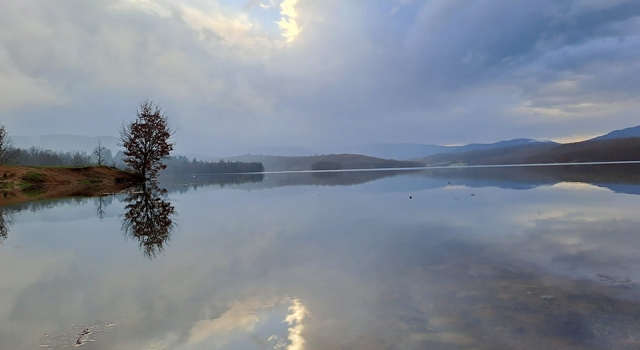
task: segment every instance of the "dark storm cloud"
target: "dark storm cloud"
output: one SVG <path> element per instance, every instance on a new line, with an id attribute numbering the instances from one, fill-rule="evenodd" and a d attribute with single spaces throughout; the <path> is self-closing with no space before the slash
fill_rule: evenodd
<path id="1" fill-rule="evenodd" d="M 268 9 L 239 0 L 233 9 L 229 2 L 130 0 L 41 2 L 9 0 L 0 15 L 0 93 L 0 116 L 16 134 L 72 133 L 114 134 L 121 119 L 130 117 L 140 99 L 153 98 L 161 102 L 175 119 L 182 151 L 193 151 L 204 146 L 215 148 L 264 145 L 294 145 L 317 147 L 327 143 L 342 145 L 382 142 L 461 143 L 519 137 L 559 138 L 605 132 L 612 128 L 635 125 L 640 87 L 635 77 L 640 71 L 640 2 L 619 0 L 505 1 L 336 1 L 288 0 L 286 4 L 296 10 L 287 12 L 281 2 L 262 2 L 270 5 Z M 283 18 L 300 26 L 300 34 L 286 44 L 275 23 Z"/>

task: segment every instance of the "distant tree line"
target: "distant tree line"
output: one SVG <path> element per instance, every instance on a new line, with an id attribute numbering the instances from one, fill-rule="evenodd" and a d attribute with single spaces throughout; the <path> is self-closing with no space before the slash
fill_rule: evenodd
<path id="1" fill-rule="evenodd" d="M 342 170 L 344 167 L 341 163 L 333 161 L 321 161 L 314 163 L 311 168 L 313 170 Z"/>
<path id="2" fill-rule="evenodd" d="M 85 152 L 81 151 L 67 152 L 61 152 L 43 149 L 36 147 L 32 147 L 28 149 L 13 149 L 12 157 L 5 163 L 11 165 L 34 166 L 87 166 L 95 164 L 95 162 L 91 156 Z"/>
<path id="3" fill-rule="evenodd" d="M 3 164 L 9 165 L 32 166 L 83 166 L 104 165 L 126 169 L 127 165 L 123 162 L 124 154 L 120 150 L 114 157 L 111 150 L 100 145 L 90 154 L 83 151 L 75 151 L 67 152 L 48 150 L 37 147 L 32 147 L 28 149 L 11 148 L 11 158 Z M 249 163 L 245 162 L 233 162 L 227 161 L 213 162 L 201 161 L 181 156 L 172 156 L 161 159 L 168 167 L 160 172 L 164 174 L 174 175 L 189 174 L 207 174 L 263 172 L 264 170 L 262 163 L 256 162 Z"/>
<path id="4" fill-rule="evenodd" d="M 173 175 L 196 174 L 211 174 L 234 173 L 240 173 L 263 172 L 264 168 L 263 164 L 258 162 L 234 162 L 221 160 L 218 162 L 214 162 L 200 161 L 196 159 L 189 160 L 187 157 L 181 156 L 170 157 L 162 161 L 168 166 L 162 173 L 163 174 Z"/>

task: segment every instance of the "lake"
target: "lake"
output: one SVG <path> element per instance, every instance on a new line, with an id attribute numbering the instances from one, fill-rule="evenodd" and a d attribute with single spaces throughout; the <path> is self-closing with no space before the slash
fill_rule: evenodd
<path id="1" fill-rule="evenodd" d="M 511 168 L 230 175 L 163 178 L 156 188 L 103 198 L 71 198 L 2 207 L 0 218 L 0 349 L 181 349 L 470 349 L 636 349 L 640 348 L 640 222 L 640 166 L 634 165 Z"/>

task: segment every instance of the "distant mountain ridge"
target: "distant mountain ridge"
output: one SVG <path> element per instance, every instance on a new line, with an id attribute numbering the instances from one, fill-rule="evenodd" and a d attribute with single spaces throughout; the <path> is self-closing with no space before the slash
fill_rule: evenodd
<path id="1" fill-rule="evenodd" d="M 461 146 L 444 146 L 425 144 L 406 143 L 396 144 L 383 143 L 366 145 L 356 149 L 355 153 L 386 159 L 397 159 L 402 160 L 415 159 L 437 154 L 444 154 L 468 152 L 529 145 L 542 144 L 557 144 L 551 141 L 540 141 L 532 139 L 521 138 L 519 139 L 508 140 L 485 144 L 479 143 L 474 143 Z"/>
<path id="2" fill-rule="evenodd" d="M 254 156 L 305 157 L 323 154 L 355 154 L 384 159 L 426 161 L 431 164 L 436 158 L 441 162 L 448 163 L 448 156 L 455 154 L 465 154 L 460 159 L 467 159 L 471 156 L 479 156 L 476 152 L 486 152 L 496 159 L 507 159 L 506 153 L 513 152 L 522 155 L 533 156 L 536 152 L 540 152 L 562 145 L 551 141 L 543 141 L 525 138 L 521 138 L 491 143 L 475 143 L 458 146 L 449 146 L 413 143 L 376 143 L 351 148 L 333 147 L 324 149 L 324 153 L 301 147 L 254 147 L 234 148 L 236 155 Z M 118 145 L 118 138 L 113 136 L 102 136 L 94 137 L 79 135 L 59 135 L 23 136 L 12 136 L 15 146 L 19 148 L 37 147 L 57 151 L 83 151 L 90 153 L 97 145 L 99 141 L 115 155 L 123 148 Z M 596 141 L 620 139 L 632 137 L 640 137 L 640 125 L 616 131 L 594 138 L 588 141 Z M 222 155 L 186 154 L 190 158 L 196 158 L 200 160 L 217 161 L 222 158 L 230 159 Z"/>
<path id="3" fill-rule="evenodd" d="M 504 154 L 507 149 L 518 148 L 517 153 L 521 153 L 525 152 L 533 154 L 532 150 L 536 149 L 542 151 L 561 144 L 551 141 L 542 141 L 524 138 L 508 140 L 485 144 L 479 143 L 474 143 L 461 146 L 443 146 L 427 144 L 403 143 L 394 144 L 386 143 L 372 144 L 363 146 L 357 149 L 356 153 L 362 154 L 375 157 L 393 159 L 400 159 L 425 160 L 426 157 L 437 156 L 436 158 L 442 160 L 447 159 L 446 155 L 495 150 L 501 150 L 496 152 L 490 152 L 492 157 Z M 613 140 L 627 138 L 640 137 L 640 126 L 636 126 L 614 131 L 587 141 Z"/>
<path id="4" fill-rule="evenodd" d="M 320 169 L 322 164 L 331 166 L 324 170 L 361 169 L 377 169 L 422 167 L 425 164 L 415 161 L 406 161 L 376 158 L 364 155 L 354 154 L 332 154 L 328 155 L 310 156 L 294 157 L 259 155 L 249 155 L 225 158 L 224 161 L 257 162 L 262 163 L 266 171 L 304 171 Z"/>
<path id="5" fill-rule="evenodd" d="M 463 166 L 476 165 L 534 164 L 567 163 L 640 161 L 640 137 L 625 137 L 608 139 L 590 140 L 566 144 L 537 144 L 458 153 L 440 154 L 425 157 L 420 159 L 428 166 L 442 166 L 459 165 Z"/>
<path id="6" fill-rule="evenodd" d="M 640 126 L 631 127 L 619 130 L 616 130 L 604 135 L 591 139 L 591 141 L 604 140 L 635 137 L 640 137 Z"/>

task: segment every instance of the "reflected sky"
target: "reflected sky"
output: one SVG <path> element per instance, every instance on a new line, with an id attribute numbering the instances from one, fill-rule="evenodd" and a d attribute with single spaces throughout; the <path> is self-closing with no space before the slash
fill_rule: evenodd
<path id="1" fill-rule="evenodd" d="M 326 176 L 277 174 L 222 183 L 201 179 L 165 180 L 161 185 L 169 190 L 161 199 L 174 208 L 172 237 L 153 258 L 122 229 L 131 195 L 52 201 L 3 208 L 11 217 L 0 250 L 0 278 L 0 349 L 71 348 L 79 341 L 84 349 L 425 349 L 551 349 L 635 349 L 640 346 L 639 291 L 634 282 L 640 280 L 639 198 L 633 176 L 606 177 L 599 171 L 586 182 L 586 171 L 577 174 L 492 172 L 388 172 Z"/>

